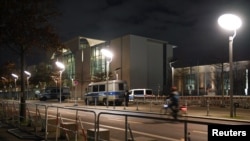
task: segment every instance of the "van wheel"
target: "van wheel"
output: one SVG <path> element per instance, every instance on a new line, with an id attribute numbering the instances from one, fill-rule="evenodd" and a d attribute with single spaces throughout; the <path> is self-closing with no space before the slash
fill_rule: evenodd
<path id="1" fill-rule="evenodd" d="M 106 101 L 108 100 L 105 98 L 103 100 L 103 105 L 106 106 L 108 106 L 106 105 L 110 103 Z"/>

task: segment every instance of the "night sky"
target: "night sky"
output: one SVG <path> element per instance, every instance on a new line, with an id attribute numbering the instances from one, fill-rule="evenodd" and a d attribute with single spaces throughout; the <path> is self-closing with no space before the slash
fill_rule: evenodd
<path id="1" fill-rule="evenodd" d="M 179 60 L 172 65 L 176 66 L 180 65 L 185 66 L 215 63 L 228 62 L 228 37 L 234 34 L 219 27 L 217 20 L 221 14 L 229 13 L 235 14 L 241 17 L 243 23 L 241 28 L 237 31 L 237 35 L 234 39 L 233 48 L 234 61 L 239 60 L 250 60 L 250 6 L 250 0 L 190 0 L 58 0 L 58 5 L 59 9 L 62 13 L 62 15 L 56 19 L 55 27 L 63 41 L 69 40 L 77 36 L 81 36 L 103 40 L 110 40 L 124 35 L 131 34 L 167 41 L 171 44 L 178 46 L 174 51 L 174 56 Z"/>
<path id="2" fill-rule="evenodd" d="M 175 56 L 178 60 L 175 65 L 183 65 L 185 66 L 221 62 L 228 62 L 228 40 L 229 36 L 233 35 L 233 31 L 227 31 L 218 26 L 217 20 L 219 16 L 226 13 L 233 13 L 241 17 L 243 23 L 241 28 L 237 31 L 237 35 L 234 39 L 233 48 L 234 61 L 239 60 L 250 60 L 250 21 L 250 0 L 218 0 L 214 1 L 202 0 L 100 0 L 93 0 L 89 1 L 85 0 L 75 0 L 69 1 L 65 0 L 60 2 L 59 6 L 63 14 L 58 20 L 57 28 L 63 40 L 67 40 L 77 36 L 82 36 L 99 39 L 108 40 L 128 34 L 133 34 L 152 38 L 167 41 L 170 43 L 178 46 L 174 51 Z"/>

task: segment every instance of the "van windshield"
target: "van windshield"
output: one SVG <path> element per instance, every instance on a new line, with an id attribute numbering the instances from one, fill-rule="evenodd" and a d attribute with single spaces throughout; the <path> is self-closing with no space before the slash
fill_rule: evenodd
<path id="1" fill-rule="evenodd" d="M 134 95 L 143 95 L 143 90 L 135 90 L 134 93 Z"/>
<path id="2" fill-rule="evenodd" d="M 134 90 L 134 95 L 144 95 L 144 90 Z M 145 94 L 148 95 L 152 95 L 153 94 L 152 90 L 145 90 Z"/>

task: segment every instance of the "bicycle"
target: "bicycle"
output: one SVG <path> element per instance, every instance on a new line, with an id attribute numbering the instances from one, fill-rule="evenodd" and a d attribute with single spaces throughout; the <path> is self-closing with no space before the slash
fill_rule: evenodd
<path id="1" fill-rule="evenodd" d="M 160 114 L 162 115 L 166 115 L 168 119 L 169 118 L 179 119 L 177 118 L 182 117 L 182 114 L 186 112 L 186 106 L 183 105 L 178 107 L 179 108 L 174 110 L 177 110 L 176 113 L 172 113 L 174 112 L 169 108 L 169 105 L 171 101 L 168 99 L 163 103 L 163 105 L 160 109 Z M 175 108 L 177 108 L 176 106 Z"/>
<path id="2" fill-rule="evenodd" d="M 163 104 L 163 105 L 160 109 L 160 114 L 166 115 L 169 114 L 168 109 L 170 108 L 168 106 L 170 101 L 168 98 Z"/>

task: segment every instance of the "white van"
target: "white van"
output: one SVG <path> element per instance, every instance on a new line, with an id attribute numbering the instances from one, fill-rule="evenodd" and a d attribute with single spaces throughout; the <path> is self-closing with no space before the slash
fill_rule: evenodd
<path id="1" fill-rule="evenodd" d="M 141 88 L 143 89 L 133 89 L 129 90 L 129 101 L 134 101 L 134 98 L 137 97 L 144 97 L 142 98 L 149 96 L 155 96 L 153 94 L 153 90 L 151 89 L 145 88 Z"/>

